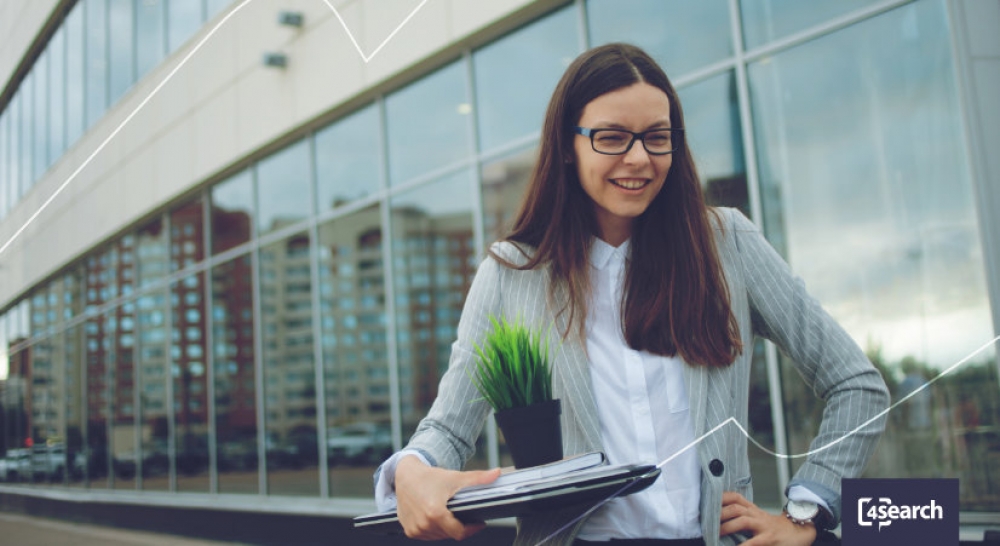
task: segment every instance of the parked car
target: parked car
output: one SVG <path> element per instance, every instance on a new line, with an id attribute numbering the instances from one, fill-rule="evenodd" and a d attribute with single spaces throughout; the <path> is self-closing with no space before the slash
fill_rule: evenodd
<path id="1" fill-rule="evenodd" d="M 358 464 L 375 463 L 391 455 L 392 451 L 391 433 L 388 426 L 367 422 L 361 422 L 328 429 L 327 437 L 327 449 L 330 462 L 336 464 Z"/>
<path id="2" fill-rule="evenodd" d="M 15 482 L 24 479 L 28 479 L 31 475 L 31 453 L 29 449 L 12 449 L 7 451 L 6 456 L 0 460 L 0 479 L 6 482 Z"/>
<path id="3" fill-rule="evenodd" d="M 45 480 L 53 482 L 62 481 L 67 467 L 67 459 L 65 446 L 61 444 L 54 445 L 37 445 L 31 448 L 31 476 L 33 480 Z"/>

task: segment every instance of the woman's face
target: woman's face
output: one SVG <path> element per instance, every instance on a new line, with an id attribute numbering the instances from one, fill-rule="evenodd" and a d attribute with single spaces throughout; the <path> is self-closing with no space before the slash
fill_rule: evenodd
<path id="1" fill-rule="evenodd" d="M 576 134 L 574 142 L 575 160 L 581 185 L 594 204 L 599 230 L 598 237 L 616 247 L 629 237 L 634 219 L 643 213 L 661 189 L 672 163 L 672 155 L 649 155 L 640 141 L 634 142 L 630 150 L 622 155 L 604 155 L 593 150 L 590 137 Z M 670 103 L 666 94 L 656 87 L 641 82 L 599 96 L 586 105 L 577 124 L 581 127 L 595 129 L 608 128 L 623 129 L 637 133 L 656 128 L 671 128 Z"/>

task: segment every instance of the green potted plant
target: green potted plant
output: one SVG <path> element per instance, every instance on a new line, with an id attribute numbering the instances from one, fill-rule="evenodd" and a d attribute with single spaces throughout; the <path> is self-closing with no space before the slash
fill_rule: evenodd
<path id="1" fill-rule="evenodd" d="M 496 422 L 502 431 L 516 468 L 525 468 L 563 459 L 560 422 L 561 409 L 560 400 L 552 398 L 551 368 L 548 347 L 543 341 L 547 336 L 532 330 L 518 320 L 511 322 L 491 316 L 492 331 L 487 334 L 483 346 L 475 345 L 476 363 L 471 379 L 481 395 L 494 410 Z"/>

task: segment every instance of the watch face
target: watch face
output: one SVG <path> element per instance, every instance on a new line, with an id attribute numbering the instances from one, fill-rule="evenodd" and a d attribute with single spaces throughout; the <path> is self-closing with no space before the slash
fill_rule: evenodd
<path id="1" fill-rule="evenodd" d="M 797 520 L 812 520 L 817 515 L 819 508 L 817 504 L 811 502 L 795 501 L 789 500 L 786 507 L 786 510 L 788 514 Z"/>

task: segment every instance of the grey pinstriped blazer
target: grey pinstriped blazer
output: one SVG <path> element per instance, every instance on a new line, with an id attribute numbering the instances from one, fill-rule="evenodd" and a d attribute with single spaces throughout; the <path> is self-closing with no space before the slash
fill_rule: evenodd
<path id="1" fill-rule="evenodd" d="M 884 381 L 858 346 L 806 292 L 804 287 L 753 224 L 735 209 L 715 209 L 719 221 L 714 223 L 716 242 L 745 351 L 730 366 L 720 370 L 686 366 L 685 379 L 696 438 L 732 416 L 746 429 L 750 370 L 754 334 L 771 339 L 794 361 L 802 378 L 826 403 L 823 421 L 810 450 L 837 440 L 887 408 L 889 397 Z M 562 402 L 564 451 L 567 455 L 603 449 L 584 343 L 573 335 L 559 346 L 558 331 L 565 331 L 565 314 L 557 320 L 547 297 L 548 270 L 517 271 L 504 267 L 489 257 L 479 267 L 461 316 L 448 370 L 443 376 L 436 401 L 406 447 L 423 450 L 437 466 L 459 470 L 471 455 L 490 408 L 480 399 L 466 371 L 474 361 L 472 349 L 489 330 L 489 314 L 514 318 L 520 316 L 529 324 L 544 328 L 553 323 L 553 392 Z M 706 544 L 733 544 L 737 537 L 719 537 L 722 492 L 735 491 L 753 499 L 746 438 L 738 428 L 729 423 L 697 445 L 701 468 L 701 525 Z M 859 475 L 872 454 L 885 424 L 881 418 L 834 446 L 810 456 L 792 479 L 825 499 L 839 521 L 840 479 Z M 572 508 L 520 519 L 516 544 L 535 544 L 583 511 Z M 509 243 L 499 243 L 495 248 L 515 264 L 524 257 Z M 570 544 L 581 521 L 545 544 Z M 722 463 L 721 475 L 714 475 L 709 465 L 716 460 Z"/>

